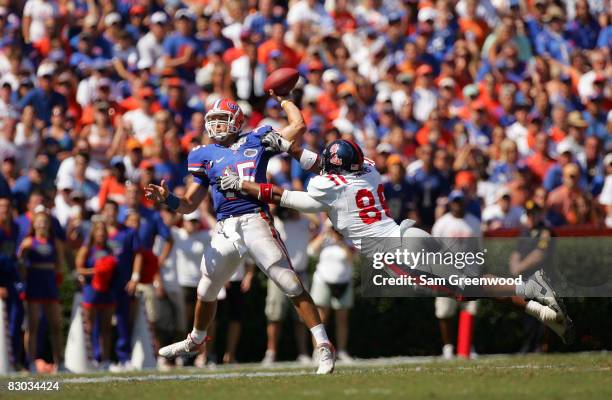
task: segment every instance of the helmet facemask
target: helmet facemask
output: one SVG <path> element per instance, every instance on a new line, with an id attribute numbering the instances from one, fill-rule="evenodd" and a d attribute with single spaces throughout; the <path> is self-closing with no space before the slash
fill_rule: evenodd
<path id="1" fill-rule="evenodd" d="M 205 128 L 210 138 L 220 141 L 224 141 L 229 136 L 238 133 L 238 130 L 236 126 L 235 115 L 228 111 L 220 110 L 216 110 L 206 114 L 205 119 Z"/>

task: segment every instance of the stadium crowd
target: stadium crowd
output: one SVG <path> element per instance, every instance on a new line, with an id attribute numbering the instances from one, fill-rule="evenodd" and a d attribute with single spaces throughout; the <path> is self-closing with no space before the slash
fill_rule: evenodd
<path id="1" fill-rule="evenodd" d="M 75 271 L 63 279 L 75 279 L 83 296 L 87 329 L 100 337 L 95 356 L 104 364 L 112 358 L 127 365 L 130 353 L 130 306 L 134 293 L 143 293 L 150 319 L 160 321 L 155 332 L 160 343 L 172 342 L 176 334 L 163 326 L 179 327 L 182 336 L 192 318 L 201 255 L 214 219 L 209 202 L 194 214 L 181 216 L 153 208 L 141 188 L 164 179 L 175 193 L 181 193 L 189 179 L 186 162 L 188 151 L 209 141 L 204 129 L 204 114 L 214 101 L 223 97 L 236 100 L 247 118 L 247 130 L 266 123 L 277 129 L 287 123 L 278 102 L 262 91 L 265 78 L 278 67 L 296 67 L 302 76 L 293 94 L 309 127 L 303 145 L 316 151 L 336 137 L 356 141 L 385 177 L 385 195 L 395 221 L 411 218 L 427 231 L 446 213 L 450 193 L 459 189 L 466 209 L 486 232 L 502 228 L 520 228 L 526 219 L 525 203 L 543 212 L 547 226 L 595 229 L 612 228 L 612 6 L 603 0 L 402 0 L 294 0 L 163 1 L 155 0 L 0 0 L 0 237 L 1 265 L 0 295 L 9 305 L 13 351 L 16 365 L 38 353 L 38 332 L 49 330 L 55 366 L 60 366 L 63 341 L 59 300 L 62 271 Z M 345 283 L 350 282 L 350 252 L 322 222 L 277 209 L 276 215 L 290 238 L 287 244 L 306 270 L 309 256 L 327 251 L 334 273 L 321 266 L 312 281 L 325 281 L 318 302 L 325 316 L 330 307 L 338 310 L 339 332 L 346 331 L 346 310 L 353 305 Z M 305 189 L 309 178 L 296 161 L 278 155 L 269 164 L 270 181 L 288 188 Z M 240 321 L 243 293 L 249 289 L 254 269 L 247 263 L 226 290 L 232 321 Z M 270 323 L 267 361 L 273 361 L 283 306 L 277 294 L 270 294 L 265 308 Z M 239 323 L 234 329 L 224 361 L 233 362 L 240 330 Z M 118 340 L 112 344 L 111 327 L 114 314 Z M 306 357 L 303 337 L 297 342 Z M 23 320 L 28 327 L 22 344 Z"/>

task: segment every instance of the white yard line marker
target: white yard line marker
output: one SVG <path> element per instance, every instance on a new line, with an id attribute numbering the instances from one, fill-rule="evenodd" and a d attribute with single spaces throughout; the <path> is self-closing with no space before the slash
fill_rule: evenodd
<path id="1" fill-rule="evenodd" d="M 169 375 L 155 374 L 135 376 L 110 376 L 88 377 L 62 378 L 57 380 L 61 383 L 75 383 L 79 384 L 90 383 L 129 382 L 138 381 L 155 381 L 178 380 L 215 380 L 237 378 L 285 377 L 290 376 L 310 375 L 315 373 L 308 372 L 288 371 L 286 372 L 243 372 L 223 373 L 201 374 L 185 374 L 181 375 L 175 374 Z"/>

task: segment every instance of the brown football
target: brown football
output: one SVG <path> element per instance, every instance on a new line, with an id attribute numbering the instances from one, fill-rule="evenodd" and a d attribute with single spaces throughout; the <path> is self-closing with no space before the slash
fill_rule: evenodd
<path id="1" fill-rule="evenodd" d="M 264 82 L 264 91 L 269 94 L 269 90 L 273 90 L 277 95 L 283 96 L 288 94 L 293 89 L 299 78 L 299 73 L 296 69 L 290 68 L 281 68 L 276 70 L 269 75 Z"/>

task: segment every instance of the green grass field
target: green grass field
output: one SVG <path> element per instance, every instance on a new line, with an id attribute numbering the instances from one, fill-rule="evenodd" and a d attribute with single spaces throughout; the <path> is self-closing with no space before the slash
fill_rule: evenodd
<path id="1" fill-rule="evenodd" d="M 44 380 L 59 380 L 59 391 L 17 392 L 7 391 L 9 381 L 27 381 L 25 377 L 0 378 L 0 399 L 31 398 L 60 399 L 205 399 L 209 400 L 220 399 L 343 399 L 510 399 L 612 399 L 612 354 L 590 353 L 537 356 L 484 357 L 477 360 L 444 362 L 428 359 L 419 360 L 395 359 L 359 362 L 352 366 L 339 366 L 332 376 L 315 376 L 310 369 L 298 368 L 290 364 L 271 369 L 264 369 L 255 365 L 211 370 L 179 369 L 166 373 L 148 372 L 118 375 L 111 374 L 71 375 L 37 378 Z"/>

